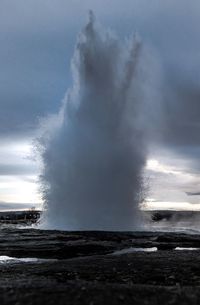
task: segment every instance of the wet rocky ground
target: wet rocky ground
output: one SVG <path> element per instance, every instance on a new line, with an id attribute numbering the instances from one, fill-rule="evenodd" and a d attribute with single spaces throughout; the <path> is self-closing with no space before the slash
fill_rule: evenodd
<path id="1" fill-rule="evenodd" d="M 5 257 L 0 257 L 0 304 L 58 304 L 76 304 L 80 305 L 111 304 L 200 304 L 200 235 L 194 234 L 155 232 L 75 232 L 47 231 L 33 229 L 7 229 L 0 230 L 0 255 Z M 4 256 L 14 257 L 17 259 L 9 260 Z M 178 248 L 187 248 L 183 250 L 174 250 Z M 22 258 L 30 258 L 26 262 Z"/>

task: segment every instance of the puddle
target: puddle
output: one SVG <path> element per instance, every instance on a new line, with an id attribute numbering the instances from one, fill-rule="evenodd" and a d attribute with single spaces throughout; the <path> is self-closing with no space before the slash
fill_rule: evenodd
<path id="1" fill-rule="evenodd" d="M 200 250 L 200 248 L 196 248 L 188 247 L 189 248 L 181 247 L 176 247 L 175 250 L 182 251 L 186 251 L 184 250 L 188 251 L 186 250 L 190 251 L 193 251 Z"/>
<path id="2" fill-rule="evenodd" d="M 145 248 L 141 248 L 129 247 L 131 248 L 121 249 L 123 250 L 118 250 L 112 253 L 112 255 L 117 255 L 133 253 L 138 252 L 154 252 L 158 251 L 157 247 Z M 200 250 L 200 248 L 195 248 L 191 247 L 185 248 L 187 247 L 177 247 L 173 250 L 182 251 L 195 251 Z"/>
<path id="3" fill-rule="evenodd" d="M 24 262 L 22 263 L 37 262 L 49 262 L 58 261 L 55 259 L 48 259 L 32 258 L 19 258 L 7 256 L 0 256 L 0 264 L 11 263 L 17 263 Z"/>
<path id="4" fill-rule="evenodd" d="M 118 250 L 112 253 L 112 255 L 116 255 L 127 254 L 137 252 L 153 252 L 157 251 L 157 247 L 145 248 L 141 248 L 129 247 L 131 248 L 121 249 L 123 250 Z"/>

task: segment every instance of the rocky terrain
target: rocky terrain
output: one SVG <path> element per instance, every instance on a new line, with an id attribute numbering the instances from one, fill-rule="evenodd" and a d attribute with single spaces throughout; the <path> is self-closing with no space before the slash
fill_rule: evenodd
<path id="1" fill-rule="evenodd" d="M 196 234 L 153 232 L 73 232 L 51 231 L 46 231 L 34 229 L 21 229 L 7 228 L 0 231 L 0 304 L 78 304 L 83 305 L 110 304 L 200 304 L 200 235 Z M 185 250 L 174 250 L 177 249 L 186 248 Z M 11 260 L 10 256 L 16 258 Z"/>

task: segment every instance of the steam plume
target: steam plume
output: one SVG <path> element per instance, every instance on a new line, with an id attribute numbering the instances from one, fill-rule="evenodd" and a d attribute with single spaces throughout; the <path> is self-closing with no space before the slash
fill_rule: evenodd
<path id="1" fill-rule="evenodd" d="M 146 159 L 145 138 L 145 127 L 143 113 L 145 97 L 143 84 L 142 59 L 143 52 L 140 41 L 135 37 L 124 44 L 110 32 L 100 28 L 94 20 L 94 16 L 90 12 L 89 21 L 79 36 L 72 62 L 73 79 L 74 83 L 73 87 L 66 95 L 60 113 L 53 119 L 48 122 L 49 129 L 42 140 L 43 149 L 42 156 L 44 166 L 42 176 L 43 194 L 46 210 L 44 214 L 45 227 L 64 229 L 93 229 L 130 230 L 138 226 L 138 207 L 139 197 L 142 191 L 141 174 Z"/>

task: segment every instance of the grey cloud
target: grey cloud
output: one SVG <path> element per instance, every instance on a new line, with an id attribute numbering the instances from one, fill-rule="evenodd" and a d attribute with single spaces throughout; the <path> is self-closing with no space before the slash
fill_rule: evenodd
<path id="1" fill-rule="evenodd" d="M 36 203 L 18 203 L 4 202 L 0 201 L 0 211 L 18 210 L 29 209 L 36 206 L 37 208 L 38 204 Z"/>
<path id="2" fill-rule="evenodd" d="M 19 164 L 15 163 L 17 164 L 0 164 L 0 176 L 7 175 L 13 175 L 17 176 L 30 175 L 36 174 L 37 172 L 36 167 L 35 169 L 34 164 L 29 165 Z"/>
<path id="3" fill-rule="evenodd" d="M 199 196 L 200 194 L 200 192 L 187 192 L 185 193 L 189 196 Z"/>
<path id="4" fill-rule="evenodd" d="M 162 59 L 166 73 L 170 79 L 176 74 L 176 80 L 179 79 L 183 87 L 181 79 L 187 78 L 188 84 L 190 90 L 197 77 L 194 77 L 192 72 L 198 73 L 198 55 L 200 50 L 199 33 L 199 13 L 200 6 L 199 1 L 169 1 L 162 3 L 157 0 L 150 1 L 144 0 L 126 1 L 114 0 L 109 1 L 109 10 L 105 0 L 100 2 L 96 0 L 76 1 L 53 0 L 50 2 L 46 0 L 32 0 L 7 1 L 3 0 L 0 4 L 0 41 L 1 45 L 0 56 L 1 71 L 0 76 L 0 101 L 1 105 L 0 120 L 0 133 L 21 133 L 37 126 L 38 118 L 48 113 L 57 112 L 60 102 L 71 80 L 69 74 L 69 64 L 72 53 L 76 35 L 86 17 L 87 10 L 92 8 L 102 22 L 116 29 L 121 35 L 126 36 L 135 30 L 140 33 L 144 41 L 153 45 Z M 186 129 L 194 135 L 188 141 L 196 141 L 193 131 L 195 127 L 188 129 L 186 125 L 174 123 L 174 118 L 169 118 L 167 123 L 176 129 L 177 141 L 181 141 L 182 135 Z M 177 99 L 178 87 L 173 88 L 165 84 L 163 94 L 173 90 L 173 100 Z M 178 102 L 180 111 L 186 113 L 188 101 L 182 103 Z M 174 114 L 175 119 L 177 118 L 176 101 L 168 106 Z M 172 137 L 169 130 L 168 137 Z M 168 105 L 169 96 L 166 103 Z"/>
<path id="5" fill-rule="evenodd" d="M 184 146 L 189 146 L 191 150 L 196 146 L 199 146 L 200 142 L 200 136 L 199 138 L 200 130 L 200 88 L 195 88 L 191 85 L 187 84 L 177 84 L 176 86 L 174 85 L 170 88 L 171 94 L 167 94 L 166 100 L 164 106 L 165 119 L 163 127 L 164 129 L 163 135 L 164 141 L 171 145 L 176 146 L 180 146 L 184 148 Z"/>

